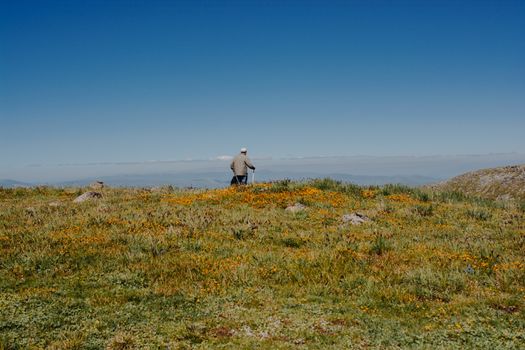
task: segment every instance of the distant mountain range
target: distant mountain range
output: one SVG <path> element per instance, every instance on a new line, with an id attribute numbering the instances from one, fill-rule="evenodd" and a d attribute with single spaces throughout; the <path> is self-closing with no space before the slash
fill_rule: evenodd
<path id="1" fill-rule="evenodd" d="M 356 175 L 341 173 L 332 173 L 322 174 L 314 172 L 264 171 L 256 172 L 256 182 L 265 182 L 285 179 L 298 180 L 304 180 L 318 178 L 326 178 L 363 185 L 405 184 L 411 186 L 422 186 L 426 185 L 430 188 L 448 191 L 456 191 L 471 195 L 493 199 L 525 199 L 525 165 L 515 165 L 502 167 L 488 168 L 462 174 L 446 181 L 440 178 L 416 175 L 383 176 L 369 175 Z M 8 188 L 27 187 L 46 185 L 61 187 L 83 187 L 97 180 L 102 181 L 112 187 L 151 187 L 169 185 L 180 187 L 216 188 L 228 186 L 231 178 L 227 171 L 214 171 L 208 172 L 202 171 L 200 172 L 186 172 L 115 175 L 111 176 L 89 177 L 83 179 L 50 183 L 35 183 L 23 182 L 10 179 L 0 180 L 0 187 Z M 253 177 L 250 172 L 250 182 Z"/>
<path id="2" fill-rule="evenodd" d="M 257 166 L 256 181 L 268 181 L 289 178 L 295 180 L 326 177 L 362 185 L 380 185 L 388 183 L 397 183 L 415 186 L 435 183 L 471 171 L 517 164 L 525 164 L 525 154 L 517 153 L 468 155 L 418 156 L 341 156 L 276 158 L 264 157 L 252 159 Z M 229 157 L 224 156 L 213 159 L 135 162 L 91 163 L 40 165 L 36 164 L 23 167 L 8 167 L 0 165 L 0 178 L 12 180 L 0 180 L 0 186 L 9 187 L 45 185 L 60 186 L 83 186 L 97 180 L 103 181 L 112 186 L 123 186 L 148 187 L 169 184 L 179 187 L 202 187 L 213 188 L 227 186 L 231 178 Z"/>
<path id="3" fill-rule="evenodd" d="M 18 187 L 27 187 L 41 185 L 47 185 L 63 187 L 78 187 L 85 186 L 96 180 L 102 181 L 110 186 L 123 187 L 149 187 L 165 185 L 172 185 L 178 187 L 199 187 L 212 188 L 223 187 L 229 185 L 231 177 L 227 172 L 182 172 L 178 173 L 136 174 L 105 176 L 50 183 L 28 183 L 11 180 L 0 180 L 0 186 L 9 188 Z M 339 173 L 327 174 L 296 172 L 282 172 L 262 171 L 255 173 L 255 181 L 272 181 L 284 179 L 300 180 L 304 179 L 321 178 L 326 178 L 363 185 L 381 185 L 389 183 L 403 184 L 407 185 L 416 186 L 434 183 L 444 179 L 415 175 L 383 176 L 374 176 L 343 174 Z M 250 182 L 253 176 L 250 172 Z"/>
<path id="4" fill-rule="evenodd" d="M 9 179 L 0 179 L 0 187 L 8 188 L 25 187 L 29 187 L 33 186 L 33 184 Z"/>

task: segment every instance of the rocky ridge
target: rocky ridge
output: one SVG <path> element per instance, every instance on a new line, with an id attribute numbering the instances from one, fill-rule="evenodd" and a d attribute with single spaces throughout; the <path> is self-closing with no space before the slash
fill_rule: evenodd
<path id="1" fill-rule="evenodd" d="M 463 174 L 446 181 L 431 186 L 434 190 L 455 191 L 470 195 L 491 199 L 502 200 L 525 200 L 525 164 L 493 168 L 483 169 Z"/>

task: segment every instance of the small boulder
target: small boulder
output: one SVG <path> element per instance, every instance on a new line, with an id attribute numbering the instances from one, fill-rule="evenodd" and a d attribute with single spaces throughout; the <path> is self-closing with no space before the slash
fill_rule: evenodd
<path id="1" fill-rule="evenodd" d="M 51 207 L 58 207 L 62 206 L 62 203 L 57 201 L 52 201 L 54 202 L 50 202 L 47 204 Z"/>
<path id="2" fill-rule="evenodd" d="M 73 202 L 78 203 L 80 203 L 88 200 L 102 198 L 102 194 L 98 192 L 90 191 L 79 196 L 73 200 Z"/>
<path id="3" fill-rule="evenodd" d="M 285 210 L 290 212 L 295 213 L 303 211 L 307 209 L 308 208 L 304 205 L 300 203 L 296 203 L 293 205 L 288 206 Z"/>
<path id="4" fill-rule="evenodd" d="M 371 220 L 368 217 L 363 214 L 356 212 L 355 213 L 343 215 L 342 220 L 344 224 L 349 223 L 353 225 L 360 225 Z"/>
<path id="5" fill-rule="evenodd" d="M 36 209 L 33 207 L 27 207 L 26 209 L 25 207 L 25 211 L 29 216 L 33 216 L 32 217 L 36 215 Z"/>
<path id="6" fill-rule="evenodd" d="M 89 185 L 89 188 L 93 190 L 100 190 L 104 188 L 104 182 L 100 181 L 95 181 Z"/>

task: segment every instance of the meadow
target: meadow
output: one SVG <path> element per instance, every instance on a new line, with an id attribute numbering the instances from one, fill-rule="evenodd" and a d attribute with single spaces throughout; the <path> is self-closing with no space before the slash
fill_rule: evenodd
<path id="1" fill-rule="evenodd" d="M 402 348 L 433 349 L 514 349 L 525 348 L 525 204 L 517 202 L 500 202 L 465 196 L 456 192 L 415 189 L 403 186 L 361 187 L 325 179 L 300 182 L 283 181 L 236 188 L 210 190 L 166 188 L 155 190 L 132 188 L 104 188 L 102 198 L 82 203 L 71 203 L 85 188 L 62 188 L 0 189 L 0 349 L 292 349 L 391 349 Z M 342 222 L 343 215 L 359 212 L 371 220 L 360 225 Z M 307 209 L 293 213 L 284 208 L 301 202 Z"/>

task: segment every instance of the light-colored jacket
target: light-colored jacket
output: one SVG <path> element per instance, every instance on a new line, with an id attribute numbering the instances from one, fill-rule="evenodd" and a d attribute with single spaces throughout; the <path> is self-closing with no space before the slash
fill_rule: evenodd
<path id="1" fill-rule="evenodd" d="M 255 170 L 255 167 L 251 162 L 247 155 L 243 153 L 239 153 L 232 161 L 230 167 L 233 171 L 234 175 L 241 176 L 247 175 L 247 168 L 249 168 Z"/>

